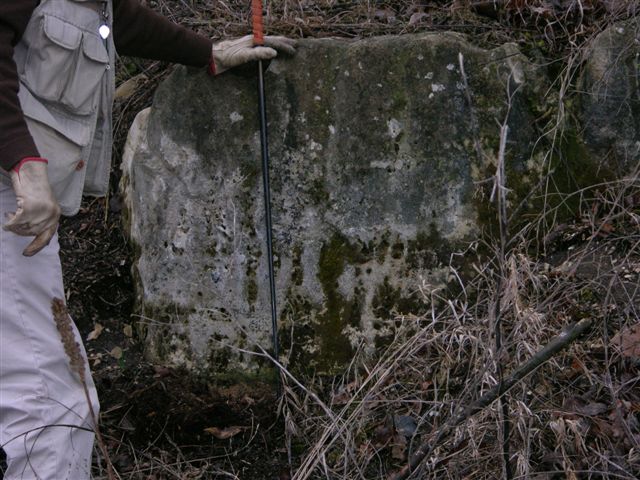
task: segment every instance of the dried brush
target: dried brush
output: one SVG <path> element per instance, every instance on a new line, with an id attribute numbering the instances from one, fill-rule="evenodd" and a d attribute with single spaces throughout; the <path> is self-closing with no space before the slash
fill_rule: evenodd
<path id="1" fill-rule="evenodd" d="M 52 310 L 55 323 L 60 334 L 62 343 L 65 351 L 70 361 L 71 370 L 79 376 L 82 383 L 85 384 L 86 372 L 84 359 L 81 353 L 80 345 L 76 341 L 67 308 L 63 301 L 55 297 L 52 302 Z"/>
<path id="2" fill-rule="evenodd" d="M 107 466 L 107 475 L 109 480 L 117 480 L 112 463 L 105 444 L 100 432 L 98 419 L 92 404 L 86 380 L 86 376 L 87 372 L 84 357 L 81 352 L 81 348 L 75 337 L 71 319 L 64 301 L 58 298 L 53 298 L 52 303 L 52 311 L 54 320 L 61 337 L 65 352 L 70 362 L 70 367 L 73 372 L 77 374 L 84 390 L 85 397 L 94 425 L 94 431 L 98 445 L 105 459 Z"/>

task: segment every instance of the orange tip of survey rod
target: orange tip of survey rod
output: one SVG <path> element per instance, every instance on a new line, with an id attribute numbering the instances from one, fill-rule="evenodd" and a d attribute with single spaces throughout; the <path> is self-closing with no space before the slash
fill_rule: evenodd
<path id="1" fill-rule="evenodd" d="M 264 45 L 263 15 L 262 10 L 262 0 L 252 0 L 252 17 L 253 37 L 254 45 Z"/>

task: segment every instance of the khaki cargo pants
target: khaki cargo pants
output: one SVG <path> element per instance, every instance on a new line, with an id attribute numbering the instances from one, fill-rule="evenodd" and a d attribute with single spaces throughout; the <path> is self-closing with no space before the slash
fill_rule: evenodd
<path id="1" fill-rule="evenodd" d="M 65 299 L 57 234 L 50 244 L 32 258 L 24 257 L 21 252 L 32 239 L 0 230 L 0 444 L 6 453 L 8 467 L 3 479 L 81 480 L 89 478 L 94 437 L 93 424 L 82 386 L 76 374 L 72 373 L 51 313 L 51 302 L 54 297 Z M 5 223 L 5 214 L 16 210 L 14 193 L 10 186 L 0 183 L 0 224 Z M 94 384 L 89 376 L 87 380 L 96 415 L 99 408 Z M 35 139 L 42 157 L 52 156 L 46 150 L 55 146 Z M 77 342 L 83 344 L 76 329 Z"/>

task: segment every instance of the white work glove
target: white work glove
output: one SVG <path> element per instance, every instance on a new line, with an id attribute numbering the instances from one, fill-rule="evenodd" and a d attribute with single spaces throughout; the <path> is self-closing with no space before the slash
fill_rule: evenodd
<path id="1" fill-rule="evenodd" d="M 274 59 L 279 51 L 289 54 L 295 54 L 296 41 L 282 36 L 264 36 L 264 46 L 254 46 L 253 35 L 248 35 L 241 38 L 214 43 L 212 47 L 212 58 L 215 65 L 215 74 L 219 74 L 229 69 L 251 61 Z"/>
<path id="2" fill-rule="evenodd" d="M 46 160 L 37 158 L 29 158 L 23 160 L 10 171 L 14 192 L 16 196 L 17 212 L 7 214 L 9 221 L 1 228 L 21 236 L 35 236 L 34 240 L 24 249 L 23 255 L 31 257 L 47 246 L 56 232 L 60 213 L 60 208 L 53 194 L 48 181 Z"/>

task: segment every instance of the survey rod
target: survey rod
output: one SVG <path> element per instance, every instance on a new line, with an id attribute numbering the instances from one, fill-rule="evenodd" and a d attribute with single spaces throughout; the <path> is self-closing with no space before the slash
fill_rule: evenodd
<path id="1" fill-rule="evenodd" d="M 277 316 L 275 276 L 274 269 L 272 224 L 269 167 L 269 160 L 267 126 L 264 73 L 262 60 L 258 60 L 258 87 L 260 130 L 264 201 L 265 207 L 265 218 L 267 253 L 269 277 L 271 312 L 273 352 L 275 360 L 279 362 L 279 350 Z M 252 0 L 252 15 L 253 37 L 254 46 L 264 46 L 264 38 L 262 4 L 262 0 Z"/>

